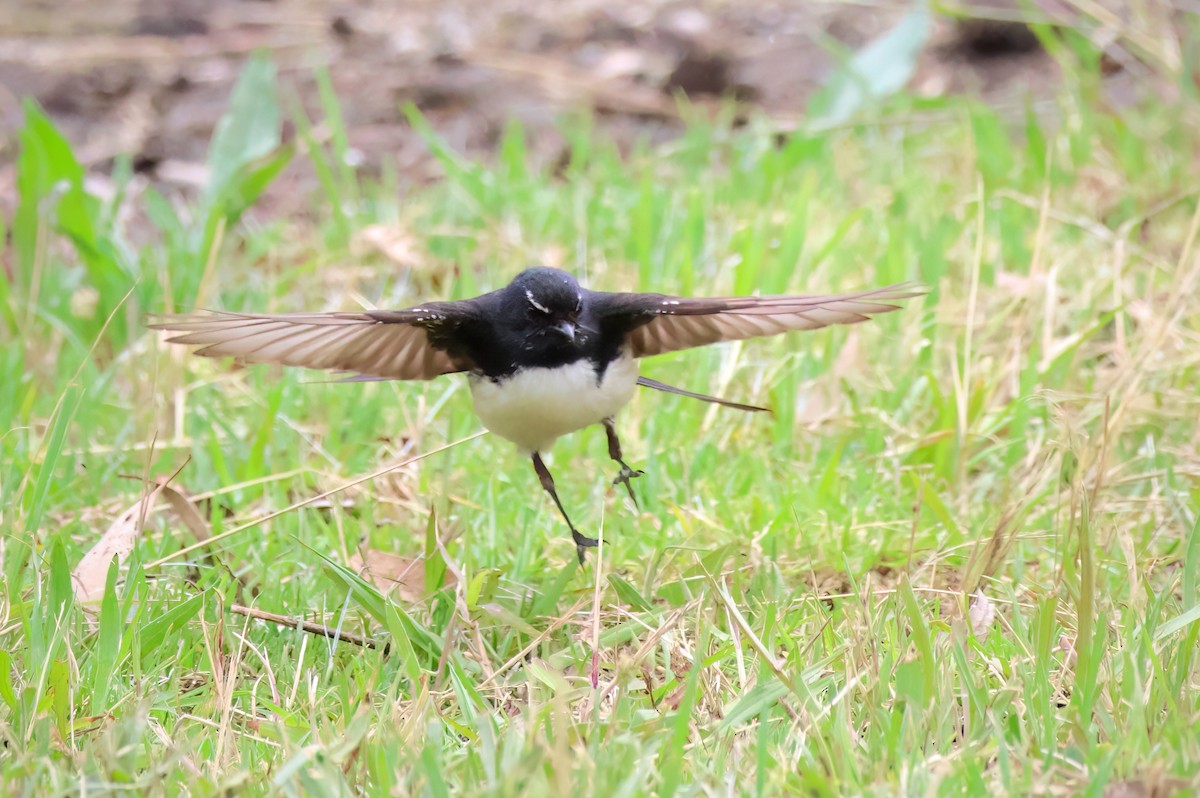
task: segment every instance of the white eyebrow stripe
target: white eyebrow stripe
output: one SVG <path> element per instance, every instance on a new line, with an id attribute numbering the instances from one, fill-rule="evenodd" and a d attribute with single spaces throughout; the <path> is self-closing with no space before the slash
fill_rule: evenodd
<path id="1" fill-rule="evenodd" d="M 525 294 L 527 299 L 532 306 L 541 312 L 549 315 L 550 313 L 549 309 L 539 303 L 529 289 L 525 289 Z"/>

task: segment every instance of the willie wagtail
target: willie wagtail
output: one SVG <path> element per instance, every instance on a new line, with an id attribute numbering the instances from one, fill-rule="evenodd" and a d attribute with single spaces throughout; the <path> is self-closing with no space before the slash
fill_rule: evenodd
<path id="1" fill-rule="evenodd" d="M 352 380 L 428 380 L 446 374 L 467 372 L 475 411 L 486 428 L 528 453 L 541 484 L 555 502 L 569 528 L 582 564 L 586 549 L 599 543 L 575 529 L 556 493 L 553 479 L 540 455 L 562 436 L 599 422 L 606 429 L 609 455 L 622 467 L 613 484 L 623 483 L 633 499 L 631 479 L 642 474 L 625 463 L 613 419 L 639 385 L 746 410 L 766 409 L 689 392 L 638 375 L 638 358 L 715 343 L 865 321 L 872 315 L 900 309 L 894 302 L 924 293 L 912 286 L 900 285 L 847 294 L 709 298 L 687 298 L 654 293 L 591 292 L 562 270 L 541 267 L 524 270 L 502 289 L 466 300 L 428 302 L 408 309 L 317 313 L 271 314 L 211 313 L 168 317 L 149 326 L 181 333 L 168 341 L 199 346 L 198 355 L 353 373 Z"/>

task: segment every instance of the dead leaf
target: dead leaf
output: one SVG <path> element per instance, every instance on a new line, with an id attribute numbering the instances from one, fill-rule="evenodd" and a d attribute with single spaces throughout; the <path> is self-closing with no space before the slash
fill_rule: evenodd
<path id="1" fill-rule="evenodd" d="M 798 423 L 807 426 L 820 425 L 836 415 L 844 402 L 843 380 L 853 380 L 865 373 L 870 365 L 870 361 L 864 348 L 858 331 L 851 329 L 828 374 L 816 380 L 808 387 L 802 389 L 797 395 L 795 411 L 795 417 Z"/>
<path id="2" fill-rule="evenodd" d="M 425 581 L 425 565 L 423 559 L 406 557 L 373 549 L 363 549 L 352 554 L 347 565 L 384 592 L 394 591 L 402 599 L 409 602 L 418 602 L 427 596 Z M 444 577 L 445 586 L 451 586 L 457 582 L 457 577 L 447 568 Z"/>
<path id="3" fill-rule="evenodd" d="M 994 621 L 996 612 L 995 605 L 979 590 L 969 608 L 968 614 L 973 634 L 981 643 L 986 641 Z"/>
<path id="4" fill-rule="evenodd" d="M 131 553 L 145 523 L 160 496 L 165 497 L 173 512 L 200 543 L 211 538 L 209 526 L 188 496 L 169 484 L 184 466 L 180 466 L 172 475 L 147 482 L 153 490 L 119 516 L 81 560 L 72 572 L 76 600 L 82 604 L 98 602 L 103 594 L 109 566 L 114 556 L 122 563 Z M 121 475 L 141 482 L 143 478 Z"/>
<path id="5" fill-rule="evenodd" d="M 207 541 L 211 536 L 209 524 L 200 514 L 192 499 L 179 490 L 162 483 L 158 488 L 167 500 L 172 510 L 179 519 L 190 531 L 197 542 Z"/>
<path id="6" fill-rule="evenodd" d="M 169 478 L 159 478 L 147 483 L 164 496 L 174 514 L 188 529 L 198 543 L 206 542 L 212 537 L 210 525 L 198 508 L 195 499 L 182 490 L 172 487 L 168 484 L 174 475 Z M 229 568 L 229 572 L 239 581 L 239 601 L 243 598 L 242 591 L 249 590 L 253 595 L 257 595 L 257 588 L 251 586 L 246 576 Z M 210 551 L 203 556 L 206 560 L 215 566 L 220 567 L 216 554 Z M 121 474 L 122 478 L 144 481 L 142 477 Z"/>
<path id="7" fill-rule="evenodd" d="M 676 679 L 682 682 L 690 672 L 692 665 L 692 660 L 683 649 L 681 646 L 674 646 L 670 652 L 670 668 Z"/>
<path id="8" fill-rule="evenodd" d="M 687 684 L 682 684 L 663 699 L 659 706 L 664 707 L 672 711 L 677 711 L 686 692 Z"/>
<path id="9" fill-rule="evenodd" d="M 1074 647 L 1073 642 L 1067 635 L 1060 635 L 1059 644 L 1059 649 L 1064 653 L 1066 662 L 1068 665 L 1073 667 L 1077 661 L 1077 654 Z"/>
<path id="10" fill-rule="evenodd" d="M 130 555 L 141 531 L 144 520 L 157 498 L 163 486 L 160 486 L 122 513 L 110 526 L 96 543 L 88 550 L 72 572 L 72 579 L 76 600 L 82 604 L 98 602 L 103 595 L 110 563 L 115 555 L 120 564 Z"/>

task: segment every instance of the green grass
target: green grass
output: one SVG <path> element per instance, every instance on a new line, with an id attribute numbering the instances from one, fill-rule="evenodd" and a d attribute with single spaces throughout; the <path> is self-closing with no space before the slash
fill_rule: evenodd
<path id="1" fill-rule="evenodd" d="M 622 157 L 582 119 L 564 121 L 571 157 L 562 177 L 529 167 L 520 130 L 510 130 L 487 167 L 440 148 L 445 181 L 404 191 L 345 169 L 340 132 L 326 143 L 301 119 L 299 149 L 279 144 L 270 67 L 249 68 L 213 149 L 214 186 L 186 210 L 150 192 L 103 201 L 87 193 L 68 143 L 30 106 L 0 297 L 0 510 L 4 581 L 0 633 L 0 777 L 8 794 L 88 792 L 458 795 L 1101 794 L 1122 782 L 1186 786 L 1200 758 L 1198 439 L 1200 404 L 1197 102 L 1193 91 L 1117 114 L 1097 99 L 1088 67 L 1073 65 L 1052 114 L 1011 116 L 964 100 L 893 100 L 878 121 L 779 139 L 761 119 L 738 131 L 696 118 L 675 144 Z M 615 490 L 599 427 L 562 441 L 552 454 L 561 494 L 582 529 L 606 540 L 585 568 L 527 464 L 505 442 L 484 436 L 258 525 L 252 521 L 478 431 L 462 378 L 423 384 L 313 384 L 314 375 L 193 359 L 144 329 L 145 313 L 197 306 L 274 311 L 404 305 L 489 290 L 537 260 L 575 270 L 594 287 L 694 293 L 832 291 L 917 279 L 933 292 L 867 325 L 670 355 L 644 363 L 644 373 L 674 384 L 773 406 L 774 416 L 741 414 L 658 393 L 641 393 L 619 421 L 629 461 L 642 469 L 640 514 Z M 97 605 L 79 607 L 69 573 L 106 528 L 145 493 L 139 478 L 176 473 L 173 486 L 192 497 L 217 543 L 177 556 L 196 540 L 180 514 L 156 510 Z M 312 202 L 317 222 L 255 217 L 252 201 L 297 151 L 315 164 L 324 191 Z M 419 600 L 385 596 L 346 567 L 359 544 L 416 558 L 430 586 L 462 579 Z M 362 648 L 234 613 L 238 604 L 371 637 L 378 647 Z M 131 245 L 121 202 L 149 218 L 157 231 L 148 246 Z M 364 244 L 363 231 L 377 224 L 404 247 L 400 264 Z M 995 607 L 995 622 L 973 630 L 967 608 L 981 590 Z M 336 101 L 328 92 L 321 117 L 337 132 Z"/>

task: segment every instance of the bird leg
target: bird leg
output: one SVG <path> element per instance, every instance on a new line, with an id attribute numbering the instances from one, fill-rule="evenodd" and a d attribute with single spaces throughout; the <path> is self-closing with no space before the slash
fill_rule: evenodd
<path id="1" fill-rule="evenodd" d="M 631 480 L 644 474 L 641 470 L 632 469 L 623 459 L 621 445 L 616 430 L 614 421 L 611 417 L 603 420 L 603 424 L 606 431 L 609 457 L 623 466 L 618 475 L 613 481 L 612 485 L 623 484 L 636 508 L 638 503 L 632 487 Z"/>
<path id="2" fill-rule="evenodd" d="M 537 475 L 544 490 L 550 494 L 567 524 L 577 548 L 577 553 L 580 564 L 584 565 L 586 548 L 599 546 L 599 540 L 584 536 L 575 528 L 557 494 L 553 478 L 540 456 L 536 451 L 531 457 L 534 470 Z"/>

